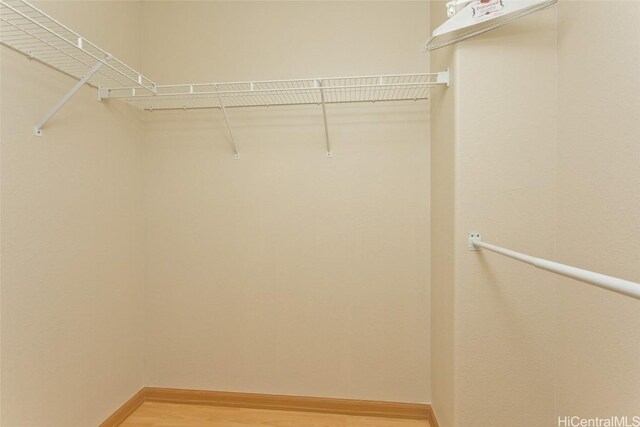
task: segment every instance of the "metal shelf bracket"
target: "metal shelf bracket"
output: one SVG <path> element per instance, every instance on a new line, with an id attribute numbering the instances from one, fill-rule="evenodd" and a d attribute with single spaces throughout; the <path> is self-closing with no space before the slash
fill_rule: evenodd
<path id="1" fill-rule="evenodd" d="M 104 60 L 99 62 L 91 68 L 89 72 L 86 74 L 59 100 L 43 118 L 36 123 L 34 127 L 34 134 L 38 137 L 42 135 L 42 128 L 80 89 L 83 86 L 90 80 L 92 76 L 98 72 L 110 57 L 106 57 Z M 81 39 L 79 39 L 79 44 L 81 44 Z"/>
<path id="2" fill-rule="evenodd" d="M 319 89 L 320 93 L 322 112 L 324 125 L 326 146 L 326 155 L 328 158 L 332 158 L 332 153 L 331 148 L 328 128 L 325 97 L 322 80 L 317 80 L 316 83 Z"/>
<path id="3" fill-rule="evenodd" d="M 445 84 L 448 88 L 450 84 L 450 80 L 449 69 L 448 67 L 446 70 L 441 72 L 437 72 L 437 78 L 436 82 L 440 84 Z"/>
<path id="4" fill-rule="evenodd" d="M 234 153 L 234 159 L 239 160 L 240 156 L 239 152 L 235 143 L 234 137 L 231 129 L 227 115 L 225 106 L 222 97 L 219 97 L 220 108 L 223 114 L 223 115 L 228 132 L 230 138 L 230 142 L 232 146 Z"/>

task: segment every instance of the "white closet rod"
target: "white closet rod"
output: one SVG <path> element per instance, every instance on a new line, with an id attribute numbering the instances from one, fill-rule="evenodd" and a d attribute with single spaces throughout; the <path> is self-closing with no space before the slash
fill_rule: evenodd
<path id="1" fill-rule="evenodd" d="M 485 249 L 526 263 L 540 269 L 548 271 L 593 285 L 611 291 L 638 299 L 640 299 L 640 284 L 622 279 L 574 267 L 527 255 L 491 244 L 482 241 L 480 234 L 475 232 L 469 234 L 468 243 L 468 249 L 471 250 Z"/>

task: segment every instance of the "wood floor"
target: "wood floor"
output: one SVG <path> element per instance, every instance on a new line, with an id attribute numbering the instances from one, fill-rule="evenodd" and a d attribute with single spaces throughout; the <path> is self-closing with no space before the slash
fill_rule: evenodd
<path id="1" fill-rule="evenodd" d="M 152 402 L 145 402 L 121 424 L 121 427 L 244 427 L 252 426 L 257 427 L 429 427 L 429 423 L 425 421 L 388 418 L 339 415 L 318 413 L 235 408 Z"/>

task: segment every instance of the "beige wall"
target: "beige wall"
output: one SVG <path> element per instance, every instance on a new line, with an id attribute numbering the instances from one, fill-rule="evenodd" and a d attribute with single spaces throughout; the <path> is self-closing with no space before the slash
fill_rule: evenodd
<path id="1" fill-rule="evenodd" d="M 552 9 L 531 16 L 458 46 L 456 78 L 456 169 L 455 292 L 455 426 L 528 427 L 554 425 L 549 417 L 553 410 L 556 281 L 552 275 L 494 254 L 468 251 L 465 242 L 469 231 L 479 231 L 487 241 L 553 259 L 556 228 L 556 107 L 556 11 Z"/>
<path id="2" fill-rule="evenodd" d="M 559 71 L 558 208 L 558 259 L 569 264 L 640 282 L 640 162 L 640 2 L 584 2 L 562 1 L 558 10 Z M 560 325 L 558 396 L 558 415 L 572 415 L 608 417 L 614 415 L 640 416 L 640 308 L 638 301 L 568 280 L 561 280 L 558 309 Z M 606 82 L 597 88 L 593 84 L 602 79 Z"/>
<path id="3" fill-rule="evenodd" d="M 423 41 L 429 32 L 429 5 L 428 1 L 214 1 L 145 1 L 142 64 L 158 83 L 226 81 L 360 75 L 373 73 L 428 72 L 428 56 L 421 51 Z"/>
<path id="4" fill-rule="evenodd" d="M 325 158 L 323 125 L 319 106 L 228 111 L 242 158 L 234 161 L 220 111 L 146 114 L 148 244 L 147 273 L 147 385 L 417 402 L 429 402 L 429 157 L 428 104 L 410 104 L 328 107 L 334 158 Z M 429 68 L 419 45 L 428 32 L 429 7 L 427 2 L 206 2 L 183 4 L 163 2 L 144 4 L 144 67 L 157 73 L 159 82 L 311 77 L 374 73 L 423 72 Z"/>
<path id="5" fill-rule="evenodd" d="M 451 346 L 444 338 L 439 346 L 433 333 L 433 401 L 443 426 L 557 426 L 557 416 L 590 416 L 637 415 L 640 367 L 636 359 L 639 321 L 635 301 L 540 271 L 491 253 L 471 253 L 466 250 L 466 233 L 479 230 L 487 241 L 535 255 L 638 281 L 640 250 L 634 235 L 640 227 L 638 125 L 638 75 L 640 55 L 635 47 L 638 43 L 638 2 L 577 2 L 565 1 L 556 7 L 443 51 L 456 59 L 452 77 L 456 95 L 454 111 L 433 112 L 432 147 L 444 146 L 446 140 L 454 146 L 455 156 L 431 154 L 435 164 L 441 158 L 454 170 L 455 190 L 453 235 L 456 252 L 452 276 L 433 277 L 433 306 L 452 304 L 447 294 L 437 290 L 447 286 L 454 286 L 454 398 L 450 398 L 451 381 L 439 381 L 434 361 Z M 442 182 L 433 177 L 433 196 L 452 187 L 445 171 Z M 443 257 L 449 262 L 449 247 L 437 245 L 434 239 L 431 258 Z M 437 224 L 439 210 L 433 197 L 433 223 Z M 440 133 L 454 121 L 453 135 Z M 609 81 L 597 91 L 594 81 Z M 447 322 L 443 312 L 440 322 Z"/>
<path id="6" fill-rule="evenodd" d="M 33 124 L 74 84 L 74 80 L 2 47 L 1 52 L 1 143 L 2 221 L 1 236 L 2 264 L 1 279 L 2 319 L 1 425 L 9 427 L 83 427 L 97 424 L 143 386 L 143 353 L 142 320 L 144 273 L 144 220 L 142 200 L 142 128 L 134 112 L 124 105 L 98 103 L 94 89 L 85 87 L 48 123 L 41 138 L 33 136 Z M 141 8 L 139 3 L 40 3 L 45 9 L 124 60 L 139 64 L 138 22 Z"/>
<path id="7" fill-rule="evenodd" d="M 428 329 L 427 244 L 426 190 L 418 184 L 428 179 L 425 166 L 428 156 L 422 112 L 400 114 L 375 110 L 356 117 L 367 122 L 357 125 L 347 123 L 334 135 L 349 143 L 329 162 L 308 135 L 323 133 L 316 114 L 299 117 L 299 112 L 280 109 L 252 120 L 243 131 L 245 140 L 253 139 L 257 143 L 245 146 L 242 161 L 235 162 L 222 138 L 225 132 L 221 123 L 202 128 L 208 117 L 179 115 L 168 125 L 154 122 L 148 132 L 149 191 L 148 250 L 148 380 L 149 385 L 410 401 L 428 401 Z M 374 130 L 377 134 L 359 142 L 359 135 Z M 158 120 L 166 123 L 167 115 L 157 114 Z"/>
<path id="8" fill-rule="evenodd" d="M 455 50 L 451 49 L 436 50 L 430 54 L 431 69 L 436 70 L 451 69 L 452 84 L 447 90 L 433 91 L 430 102 L 431 112 L 430 140 L 431 144 L 431 315 L 431 388 L 432 406 L 441 426 L 453 426 L 454 417 L 454 242 L 455 186 L 455 102 L 458 91 L 455 79 L 456 61 Z M 432 28 L 436 27 L 446 16 L 444 2 L 432 2 L 430 6 Z"/>

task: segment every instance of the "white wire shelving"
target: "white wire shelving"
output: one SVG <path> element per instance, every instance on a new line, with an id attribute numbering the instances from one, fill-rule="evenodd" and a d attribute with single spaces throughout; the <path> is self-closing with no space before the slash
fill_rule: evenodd
<path id="1" fill-rule="evenodd" d="M 155 93 L 135 87 L 110 89 L 104 88 L 99 91 L 100 99 L 120 99 L 140 109 L 150 111 L 160 110 L 193 109 L 205 109 L 216 108 L 222 111 L 236 159 L 240 157 L 228 119 L 226 108 L 283 106 L 290 105 L 318 105 L 322 107 L 325 133 L 326 151 L 328 157 L 332 157 L 326 108 L 326 104 L 412 100 L 415 101 L 428 99 L 429 92 L 432 87 L 440 85 L 448 85 L 448 71 L 437 73 L 403 74 L 304 79 L 192 84 L 157 86 Z"/>
<path id="2" fill-rule="evenodd" d="M 143 75 L 120 61 L 104 50 L 84 38 L 79 34 L 24 0 L 0 0 L 0 43 L 26 56 L 79 80 L 78 84 L 35 125 L 35 133 L 40 137 L 42 127 L 85 83 L 95 87 L 114 88 L 126 86 L 139 88 L 150 93 L 155 92 L 155 83 Z"/>
<path id="3" fill-rule="evenodd" d="M 448 84 L 448 74 L 444 73 L 427 73 L 341 77 L 282 80 L 211 83 L 199 83 L 176 85 L 158 85 L 155 93 L 137 88 L 104 89 L 100 93 L 101 99 L 121 99 L 138 108 L 146 110 L 195 109 L 210 108 L 228 108 L 243 107 L 318 104 L 325 104 L 403 100 L 427 100 L 431 87 Z"/>
<path id="4" fill-rule="evenodd" d="M 226 110 L 227 108 L 305 105 L 321 105 L 326 139 L 327 156 L 331 157 L 326 105 L 342 103 L 377 102 L 411 100 L 416 101 L 428 99 L 431 87 L 449 85 L 449 72 L 339 77 L 306 79 L 160 85 L 128 66 L 66 26 L 24 0 L 0 0 L 0 43 L 33 59 L 78 80 L 76 84 L 34 127 L 35 134 L 40 137 L 44 125 L 85 83 L 97 88 L 99 100 L 120 100 L 142 110 L 218 109 L 222 111 L 236 159 L 239 155 Z"/>

